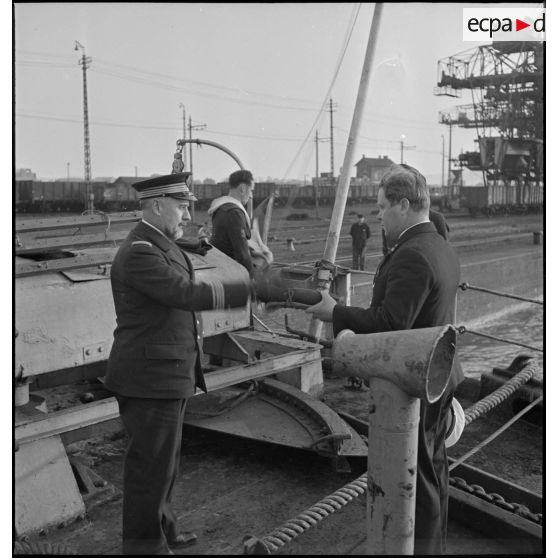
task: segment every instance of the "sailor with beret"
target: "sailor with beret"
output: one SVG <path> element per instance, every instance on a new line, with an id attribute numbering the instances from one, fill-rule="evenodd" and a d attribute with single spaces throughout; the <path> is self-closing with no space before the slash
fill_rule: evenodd
<path id="1" fill-rule="evenodd" d="M 178 471 L 184 412 L 187 399 L 194 394 L 196 387 L 206 391 L 201 366 L 202 329 L 198 312 L 209 309 L 244 306 L 250 295 L 248 281 L 241 285 L 226 284 L 226 279 L 200 281 L 195 277 L 192 264 L 187 254 L 177 243 L 183 233 L 181 225 L 190 218 L 188 202 L 197 200 L 188 187 L 190 173 L 177 173 L 144 180 L 135 184 L 144 217 L 129 234 L 118 250 L 111 269 L 111 284 L 116 313 L 116 327 L 106 375 L 106 387 L 115 393 L 122 421 L 130 439 L 124 463 L 123 540 L 123 554 L 172 554 L 171 548 L 184 547 L 197 541 L 193 533 L 179 533 L 176 516 L 171 507 L 172 488 Z"/>

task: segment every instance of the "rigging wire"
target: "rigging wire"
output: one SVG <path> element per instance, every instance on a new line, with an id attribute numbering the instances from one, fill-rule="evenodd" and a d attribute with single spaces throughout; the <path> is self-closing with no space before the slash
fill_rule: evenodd
<path id="1" fill-rule="evenodd" d="M 229 102 L 288 110 L 315 112 L 316 102 L 311 100 L 256 92 L 191 80 L 188 80 L 154 72 L 143 71 L 136 68 L 113 64 L 96 59 L 90 70 L 95 73 L 163 89 L 169 91 L 176 91 L 202 97 L 208 97 Z M 52 62 L 45 60 L 16 60 L 15 64 L 19 66 L 34 66 L 67 69 L 73 69 L 75 63 Z M 248 99 L 232 98 L 230 92 L 247 96 L 253 96 L 278 100 L 291 104 L 287 105 Z M 190 88 L 194 86 L 208 87 L 217 90 L 223 90 L 224 94 L 206 92 Z M 292 102 L 303 103 L 313 106 L 293 106 Z M 178 85 L 181 82 L 190 85 Z M 164 83 L 165 79 L 172 83 Z"/>
<path id="2" fill-rule="evenodd" d="M 179 77 L 178 76 L 145 70 L 132 66 L 117 64 L 103 59 L 95 58 L 96 68 L 104 68 L 109 71 L 120 72 L 120 77 L 125 77 L 127 72 L 140 74 L 134 77 L 141 77 L 142 75 L 159 80 L 169 80 L 175 82 L 180 82 L 196 86 L 206 87 L 218 90 L 222 90 L 228 93 L 239 93 L 245 95 L 250 95 L 271 98 L 287 102 L 293 101 L 312 105 L 316 105 L 316 101 L 312 100 L 269 93 L 257 92 L 239 88 Z M 22 61 L 16 60 L 16 64 L 33 65 L 50 64 L 48 58 L 59 58 L 69 61 L 67 67 L 71 67 L 75 66 L 73 57 L 64 56 L 48 53 L 40 53 L 29 51 L 16 51 L 16 54 L 28 55 L 41 57 L 48 59 L 45 62 L 39 60 L 35 61 Z"/>
<path id="3" fill-rule="evenodd" d="M 360 2 L 354 9 L 354 15 L 349 25 L 336 67 L 331 81 L 323 100 L 321 108 L 300 147 L 283 176 L 283 181 L 288 176 L 299 157 L 302 151 L 307 144 L 311 135 L 314 131 L 331 95 L 331 92 L 335 84 L 347 51 L 362 4 Z"/>
<path id="4" fill-rule="evenodd" d="M 153 124 L 144 124 L 120 122 L 115 122 L 95 120 L 96 121 L 90 121 L 90 125 L 126 128 L 152 129 L 159 130 L 177 130 L 177 125 Z M 272 141 L 293 142 L 300 142 L 300 138 L 294 138 L 274 136 L 267 136 L 248 134 L 244 134 L 224 132 L 206 128 L 205 132 L 209 134 L 233 137 Z M 77 117 L 69 117 L 19 112 L 14 115 L 20 118 L 26 118 L 57 121 L 71 123 L 82 124 L 82 120 Z"/>

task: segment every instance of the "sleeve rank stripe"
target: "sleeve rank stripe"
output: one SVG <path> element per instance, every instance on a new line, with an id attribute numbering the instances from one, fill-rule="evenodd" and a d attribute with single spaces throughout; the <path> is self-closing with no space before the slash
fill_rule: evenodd
<path id="1" fill-rule="evenodd" d="M 225 293 L 223 284 L 218 279 L 214 278 L 206 278 L 205 280 L 209 285 L 211 289 L 212 293 L 213 301 L 212 308 L 220 310 L 225 308 Z"/>

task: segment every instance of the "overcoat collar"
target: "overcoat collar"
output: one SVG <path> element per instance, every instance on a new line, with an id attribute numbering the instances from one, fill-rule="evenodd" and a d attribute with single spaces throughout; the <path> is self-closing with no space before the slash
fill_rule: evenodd
<path id="1" fill-rule="evenodd" d="M 399 246 L 411 238 L 420 234 L 433 232 L 437 232 L 434 224 L 430 221 L 426 222 L 420 223 L 406 230 L 399 238 L 394 247 Z"/>
<path id="2" fill-rule="evenodd" d="M 166 252 L 176 247 L 176 244 L 167 237 L 150 226 L 140 221 L 133 230 L 133 233 L 150 242 L 156 245 L 157 247 Z"/>
<path id="3" fill-rule="evenodd" d="M 393 253 L 403 244 L 410 239 L 421 234 L 433 232 L 437 234 L 436 228 L 432 222 L 428 221 L 429 222 L 420 223 L 406 230 L 399 238 L 395 245 L 390 248 L 381 261 L 377 269 L 373 282 L 374 285 L 376 280 L 380 272 Z"/>

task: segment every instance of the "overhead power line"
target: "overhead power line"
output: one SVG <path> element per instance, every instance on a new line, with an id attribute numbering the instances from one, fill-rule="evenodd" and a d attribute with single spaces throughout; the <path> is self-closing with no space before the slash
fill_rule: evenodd
<path id="1" fill-rule="evenodd" d="M 362 4 L 358 4 L 349 23 L 344 41 L 341 49 L 339 58 L 333 75 L 320 109 L 312 125 L 309 130 L 307 135 L 295 155 L 283 177 L 283 180 L 288 176 L 303 150 L 308 144 L 310 137 L 313 133 L 331 95 L 332 90 L 335 84 L 348 48 L 360 10 Z"/>
<path id="2" fill-rule="evenodd" d="M 97 73 L 121 79 L 174 91 L 186 92 L 195 95 L 220 99 L 244 104 L 303 111 L 316 110 L 316 101 L 281 95 L 276 95 L 268 93 L 256 92 L 235 87 L 225 86 L 187 79 L 161 73 L 142 70 L 134 67 L 116 64 L 100 60 L 92 70 Z M 69 61 L 65 63 L 58 61 L 52 62 L 42 55 L 38 55 L 40 60 L 27 60 L 18 58 L 16 53 L 15 65 L 28 66 L 40 66 L 64 68 L 70 68 L 74 65 Z M 256 100 L 252 97 L 268 98 L 287 103 L 297 103 L 306 104 L 311 106 L 292 106 Z M 191 87 L 206 87 L 223 93 L 208 93 L 204 91 L 192 90 Z M 247 97 L 242 99 L 231 97 L 231 93 Z M 57 58 L 65 59 L 67 58 L 51 55 Z"/>
<path id="3" fill-rule="evenodd" d="M 176 131 L 179 126 L 170 124 L 158 124 L 121 122 L 102 120 L 89 120 L 90 126 L 101 127 L 144 129 L 149 130 Z M 216 130 L 211 128 L 206 128 L 205 133 L 209 135 L 281 142 L 298 143 L 304 138 L 298 137 L 266 136 L 262 135 L 246 134 Z M 73 124 L 82 124 L 82 120 L 79 117 L 59 116 L 33 113 L 19 112 L 15 114 L 16 118 L 21 118 L 52 121 Z M 399 145 L 400 141 L 389 140 L 380 138 L 373 138 L 362 135 L 358 137 L 364 142 L 373 142 L 377 144 L 375 149 L 394 150 L 400 149 L 397 147 L 390 147 L 386 144 L 395 144 Z M 440 152 L 433 150 L 428 150 L 416 149 L 416 152 L 436 154 L 440 154 Z M 336 146 L 343 147 L 346 143 L 340 139 L 334 142 Z M 348 133 L 345 128 L 335 127 L 340 131 L 344 133 Z M 325 138 L 328 142 L 330 138 Z"/>
<path id="4" fill-rule="evenodd" d="M 163 130 L 178 130 L 177 125 L 154 124 L 130 123 L 109 121 L 91 120 L 90 123 L 91 126 L 101 126 L 121 128 L 129 128 Z M 233 133 L 219 131 L 210 129 L 206 129 L 207 133 L 218 135 L 256 139 L 261 139 L 273 141 L 300 142 L 301 138 L 256 135 Z M 15 114 L 16 118 L 25 118 L 63 122 L 75 124 L 81 124 L 83 121 L 76 117 L 57 116 L 19 112 Z"/>

